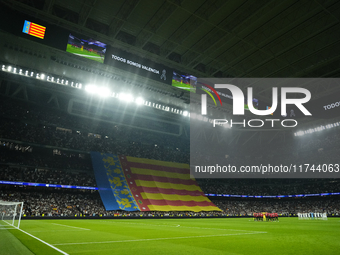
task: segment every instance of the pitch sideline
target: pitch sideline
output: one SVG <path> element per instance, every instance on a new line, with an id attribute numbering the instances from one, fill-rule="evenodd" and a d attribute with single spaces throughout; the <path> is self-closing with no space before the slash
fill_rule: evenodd
<path id="1" fill-rule="evenodd" d="M 76 245 L 96 244 L 115 243 L 133 242 L 152 241 L 168 240 L 183 239 L 198 238 L 215 237 L 230 236 L 243 235 L 260 234 L 264 234 L 268 232 L 258 232 L 256 233 L 241 233 L 231 234 L 211 235 L 195 236 L 175 237 L 164 238 L 146 239 L 140 239 L 124 240 L 108 241 L 96 242 L 92 242 L 72 243 L 66 243 L 52 244 L 56 246 Z"/>

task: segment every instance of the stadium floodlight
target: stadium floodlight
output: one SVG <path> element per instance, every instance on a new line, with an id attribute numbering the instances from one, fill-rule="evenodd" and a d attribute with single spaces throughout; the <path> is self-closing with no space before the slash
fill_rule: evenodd
<path id="1" fill-rule="evenodd" d="M 183 114 L 183 116 L 186 116 L 184 117 L 188 116 L 189 112 L 188 114 L 188 111 L 184 111 Z"/>
<path id="2" fill-rule="evenodd" d="M 44 80 L 45 78 L 45 74 L 40 74 L 40 79 Z"/>
<path id="3" fill-rule="evenodd" d="M 98 86 L 92 85 L 88 85 L 85 87 L 85 91 L 92 94 L 95 94 L 98 88 L 96 87 Z"/>
<path id="4" fill-rule="evenodd" d="M 119 99 L 126 102 L 132 102 L 134 101 L 134 97 L 130 94 L 124 93 L 120 93 L 119 95 Z"/>
<path id="5" fill-rule="evenodd" d="M 139 98 L 136 98 L 135 102 L 137 105 L 141 105 L 144 104 L 144 99 L 141 97 L 137 97 Z"/>
<path id="6" fill-rule="evenodd" d="M 7 71 L 11 72 L 10 71 L 12 70 L 12 66 L 8 66 Z"/>
<path id="7" fill-rule="evenodd" d="M 108 87 L 100 87 L 99 89 L 98 87 L 97 94 L 102 97 L 107 97 L 111 96 L 112 93 Z"/>
<path id="8" fill-rule="evenodd" d="M 295 134 L 297 134 L 297 136 L 302 136 L 306 133 L 303 131 L 299 131 Z"/>

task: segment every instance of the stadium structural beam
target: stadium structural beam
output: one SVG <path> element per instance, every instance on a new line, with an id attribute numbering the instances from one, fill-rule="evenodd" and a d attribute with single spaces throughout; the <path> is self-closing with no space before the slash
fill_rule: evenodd
<path id="1" fill-rule="evenodd" d="M 44 10 L 48 13 L 50 14 L 52 12 L 53 6 L 55 2 L 55 0 L 45 0 L 44 6 Z"/>
<path id="2" fill-rule="evenodd" d="M 132 8 L 138 5 L 139 0 L 133 0 L 131 1 L 124 1 L 124 2 L 118 12 L 119 14 L 119 18 L 117 14 L 111 21 L 109 25 L 109 36 L 112 38 L 116 38 L 116 37 L 123 26 L 129 18 L 134 8 Z"/>
<path id="3" fill-rule="evenodd" d="M 79 18 L 78 22 L 81 26 L 85 26 L 87 20 L 92 10 L 94 5 L 96 4 L 96 0 L 85 0 L 85 2 L 84 2 L 80 12 L 79 14 Z"/>
<path id="4" fill-rule="evenodd" d="M 22 91 L 24 97 L 27 102 L 28 100 L 28 96 L 26 86 L 22 84 L 20 84 L 18 88 L 15 90 L 11 96 L 13 97 L 17 95 L 18 93 Z"/>
<path id="5" fill-rule="evenodd" d="M 52 102 L 53 102 L 55 106 L 59 109 L 60 109 L 59 101 L 57 95 L 53 93 L 47 103 L 48 104 Z"/>
<path id="6" fill-rule="evenodd" d="M 269 145 L 279 133 L 280 132 L 276 132 L 273 136 L 268 142 Z"/>
<path id="7" fill-rule="evenodd" d="M 254 132 L 242 145 L 244 145 L 249 141 L 256 135 L 258 134 L 258 132 Z"/>

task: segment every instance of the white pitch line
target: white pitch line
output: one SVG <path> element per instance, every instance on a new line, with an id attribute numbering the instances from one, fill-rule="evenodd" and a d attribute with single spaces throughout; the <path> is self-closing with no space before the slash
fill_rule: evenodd
<path id="1" fill-rule="evenodd" d="M 63 226 L 73 228 L 85 230 L 91 230 L 89 229 L 77 227 L 66 225 L 54 223 L 51 223 L 51 224 Z"/>
<path id="2" fill-rule="evenodd" d="M 27 232 L 20 229 L 17 229 L 28 235 L 41 242 L 52 248 L 61 253 L 65 255 L 69 255 L 69 254 L 63 251 L 48 243 L 32 235 Z"/>
<path id="3" fill-rule="evenodd" d="M 235 231 L 243 231 L 257 233 L 261 233 L 263 232 L 248 230 L 231 229 L 213 228 L 195 227 L 186 226 L 174 225 L 169 225 L 165 224 L 161 225 L 153 224 L 139 223 L 127 222 L 117 221 L 113 223 L 121 223 L 125 224 L 140 225 L 154 226 L 169 227 L 175 227 L 188 228 L 200 229 L 209 230 L 219 230 L 226 231 L 224 230 Z M 104 221 L 107 222 L 112 222 L 110 221 Z"/>
<path id="4" fill-rule="evenodd" d="M 16 227 L 14 228 L 26 234 L 39 241 L 50 247 L 55 250 L 65 255 L 69 255 L 69 254 L 61 250 L 50 244 L 46 242 L 23 230 Z M 5 222 L 8 224 L 10 223 Z"/>
<path id="5" fill-rule="evenodd" d="M 268 233 L 266 232 L 260 232 L 256 233 L 245 233 L 231 234 L 211 235 L 195 236 L 175 237 L 163 238 L 147 239 L 143 239 L 123 240 L 111 241 L 93 242 L 73 243 L 66 243 L 54 244 L 52 245 L 58 246 L 75 245 L 92 244 L 96 244 L 115 243 L 133 242 L 150 241 L 170 240 L 179 239 L 199 238 L 214 237 L 230 236 L 241 235 L 246 235 Z"/>
<path id="6" fill-rule="evenodd" d="M 75 230 L 77 229 L 72 230 L 68 230 L 62 229 L 64 230 L 53 230 L 53 232 L 80 232 L 84 230 Z M 33 230 L 29 232 L 33 233 L 42 232 L 48 233 L 46 232 L 50 233 L 52 231 L 48 230 L 43 230 L 41 231 L 37 230 L 35 231 Z"/>
<path id="7" fill-rule="evenodd" d="M 99 56 L 94 56 L 83 54 L 72 53 L 79 56 L 87 57 L 98 58 L 103 58 Z"/>

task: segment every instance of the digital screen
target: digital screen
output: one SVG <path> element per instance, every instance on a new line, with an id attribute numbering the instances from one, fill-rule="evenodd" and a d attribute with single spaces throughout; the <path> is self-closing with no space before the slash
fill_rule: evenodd
<path id="1" fill-rule="evenodd" d="M 84 39 L 87 37 L 77 34 L 73 33 L 69 33 L 68 41 L 66 51 L 76 55 L 81 56 L 104 64 L 104 60 L 106 51 L 106 44 L 96 40 L 90 39 L 92 38 Z"/>
<path id="2" fill-rule="evenodd" d="M 22 38 L 65 51 L 69 32 L 70 31 L 42 20 L 37 18 L 20 12 L 16 10 L 10 8 L 3 4 L 0 9 L 0 28 L 1 30 Z"/>
<path id="3" fill-rule="evenodd" d="M 44 39 L 46 27 L 42 26 L 32 22 L 25 20 L 22 32 L 39 38 L 42 39 Z"/>
<path id="4" fill-rule="evenodd" d="M 259 100 L 255 98 L 253 98 L 252 101 L 253 107 L 256 109 L 258 109 L 259 105 Z M 245 109 L 248 110 L 249 110 L 248 103 L 247 99 L 245 99 L 245 103 L 244 103 L 245 105 Z"/>
<path id="5" fill-rule="evenodd" d="M 41 187 L 60 188 L 79 189 L 94 190 L 98 190 L 98 188 L 97 187 L 83 186 L 65 185 L 57 184 L 50 184 L 38 183 L 22 182 L 8 181 L 4 181 L 0 180 L 0 184 L 11 185 L 17 185 L 28 186 Z"/>
<path id="6" fill-rule="evenodd" d="M 111 66 L 148 78 L 171 86 L 171 81 L 173 69 L 163 65 L 141 57 L 137 55 L 113 47 L 109 45 L 107 49 L 105 61 L 104 63 Z"/>
<path id="7" fill-rule="evenodd" d="M 195 93 L 196 93 L 197 77 L 191 75 L 187 75 L 181 74 L 177 72 L 173 71 L 172 83 L 172 87 L 173 86 L 177 88 L 183 89 L 190 92 Z"/>

